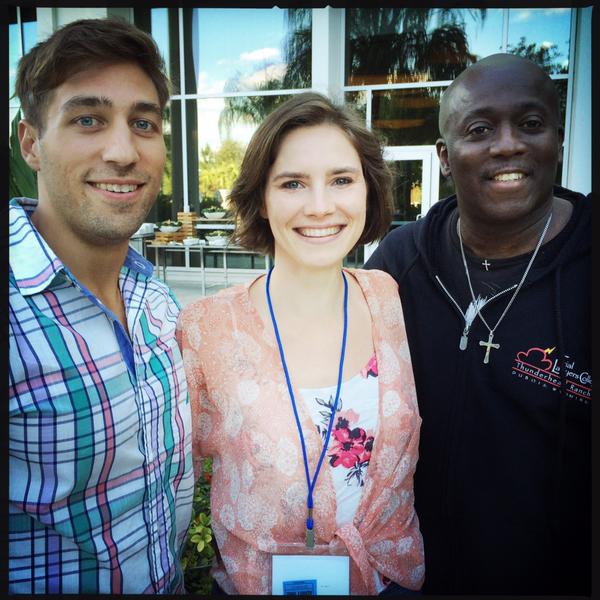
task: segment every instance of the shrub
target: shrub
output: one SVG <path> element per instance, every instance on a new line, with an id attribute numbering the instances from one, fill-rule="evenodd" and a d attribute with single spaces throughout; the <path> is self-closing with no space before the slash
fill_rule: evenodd
<path id="1" fill-rule="evenodd" d="M 211 595 L 212 579 L 209 570 L 215 555 L 215 544 L 211 527 L 210 496 L 210 484 L 212 472 L 212 459 L 205 459 L 203 463 L 203 472 L 195 484 L 191 523 L 182 555 L 182 564 L 184 572 L 185 586 L 188 593 Z"/>

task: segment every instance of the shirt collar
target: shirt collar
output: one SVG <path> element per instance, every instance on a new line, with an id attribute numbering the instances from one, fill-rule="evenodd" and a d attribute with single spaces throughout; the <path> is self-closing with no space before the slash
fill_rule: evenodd
<path id="1" fill-rule="evenodd" d="M 66 267 L 42 237 L 31 222 L 31 216 L 37 207 L 38 201 L 34 199 L 24 198 L 13 198 L 9 204 L 9 263 L 19 289 L 24 296 L 39 293 L 48 287 L 59 273 L 68 271 Z M 154 266 L 130 246 L 123 265 L 127 269 L 149 277 L 153 275 Z"/>

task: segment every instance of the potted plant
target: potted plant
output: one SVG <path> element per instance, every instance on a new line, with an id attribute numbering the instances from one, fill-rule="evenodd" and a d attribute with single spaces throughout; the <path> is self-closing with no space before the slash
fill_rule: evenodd
<path id="1" fill-rule="evenodd" d="M 229 240 L 229 235 L 226 231 L 222 230 L 215 230 L 209 232 L 205 234 L 206 242 L 207 240 L 208 245 L 215 246 L 223 246 L 227 244 Z"/>
<path id="2" fill-rule="evenodd" d="M 166 220 L 159 224 L 159 230 L 164 233 L 172 233 L 177 231 L 181 228 L 182 224 L 180 221 Z"/>
<path id="3" fill-rule="evenodd" d="M 211 219 L 222 219 L 226 215 L 226 211 L 219 207 L 212 206 L 205 209 L 203 209 L 203 213 L 206 218 Z"/>

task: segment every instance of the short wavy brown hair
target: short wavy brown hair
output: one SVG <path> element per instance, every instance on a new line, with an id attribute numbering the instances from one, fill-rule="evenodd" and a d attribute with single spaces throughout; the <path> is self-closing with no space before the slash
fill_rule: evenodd
<path id="1" fill-rule="evenodd" d="M 19 97 L 24 118 L 42 133 L 45 125 L 46 109 L 51 100 L 54 90 L 71 77 L 84 70 L 119 63 L 133 63 L 138 65 L 152 81 L 156 89 L 161 110 L 165 108 L 170 95 L 170 81 L 165 72 L 165 66 L 156 43 L 150 35 L 120 18 L 113 17 L 102 19 L 83 19 L 71 22 L 56 30 L 50 37 L 34 46 L 19 62 L 14 94 Z"/>
<path id="2" fill-rule="evenodd" d="M 381 239 L 387 232 L 391 221 L 392 175 L 382 155 L 382 145 L 376 136 L 364 126 L 359 116 L 348 108 L 336 105 L 323 95 L 312 92 L 305 92 L 294 96 L 269 114 L 254 133 L 245 153 L 240 173 L 234 184 L 229 198 L 236 222 L 236 229 L 233 236 L 237 243 L 246 248 L 265 254 L 274 255 L 274 241 L 268 221 L 260 215 L 264 205 L 264 193 L 269 172 L 275 160 L 284 137 L 296 128 L 329 124 L 339 127 L 346 135 L 359 155 L 367 187 L 367 210 L 365 226 L 356 246 Z"/>

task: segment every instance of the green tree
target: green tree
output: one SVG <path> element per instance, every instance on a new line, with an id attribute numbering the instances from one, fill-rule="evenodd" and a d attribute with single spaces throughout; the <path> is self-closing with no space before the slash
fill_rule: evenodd
<path id="1" fill-rule="evenodd" d="M 465 28 L 465 14 L 483 23 L 486 17 L 486 9 L 469 9 L 465 12 L 447 8 L 357 8 L 346 11 L 346 30 L 350 32 L 346 55 L 349 84 L 353 85 L 413 81 L 454 79 L 458 74 L 478 58 L 469 51 Z M 311 32 L 310 9 L 290 9 L 287 14 L 288 32 L 286 39 L 286 70 L 283 77 L 268 80 L 258 87 L 258 91 L 296 88 L 310 85 Z M 227 132 L 235 122 L 258 124 L 281 103 L 286 100 L 286 96 L 247 96 L 227 98 L 219 120 L 219 127 Z M 228 91 L 239 91 L 239 74 L 228 83 Z M 374 105 L 374 113 L 380 109 Z"/>
<path id="2" fill-rule="evenodd" d="M 207 200 L 212 199 L 218 189 L 230 189 L 238 175 L 245 149 L 243 145 L 233 140 L 229 139 L 224 141 L 219 149 L 215 151 L 207 144 L 200 150 L 199 165 L 199 179 L 200 191 L 203 198 L 203 205 L 207 204 Z"/>
<path id="3" fill-rule="evenodd" d="M 397 83 L 413 81 L 453 79 L 470 64 L 476 61 L 476 56 L 469 52 L 465 29 L 464 12 L 453 9 L 427 8 L 357 8 L 348 10 L 346 14 L 346 29 L 349 33 L 346 63 L 349 79 L 348 83 L 353 85 L 368 84 Z M 484 23 L 487 9 L 472 9 L 467 12 L 474 19 Z"/>
<path id="4" fill-rule="evenodd" d="M 549 74 L 564 74 L 568 73 L 568 63 L 564 64 L 557 60 L 562 55 L 555 44 L 540 44 L 539 46 L 535 43 L 527 43 L 526 38 L 521 36 L 519 42 L 514 45 L 509 45 L 507 49 L 509 53 L 528 58 L 537 64 Z"/>

